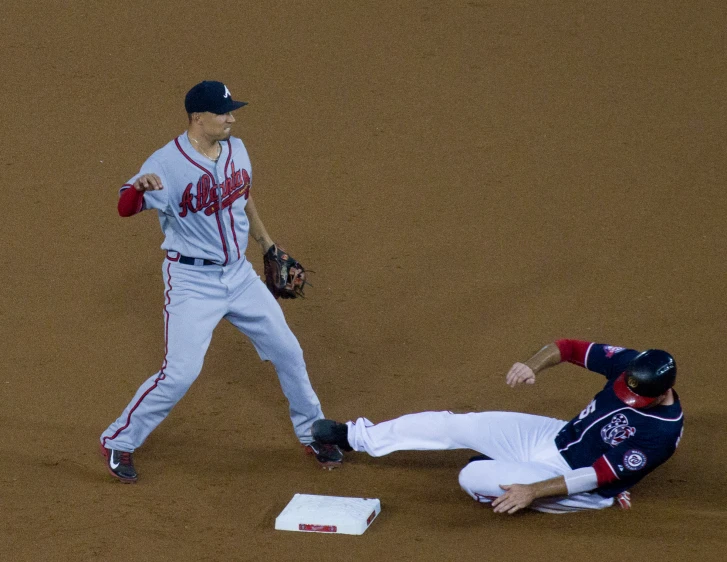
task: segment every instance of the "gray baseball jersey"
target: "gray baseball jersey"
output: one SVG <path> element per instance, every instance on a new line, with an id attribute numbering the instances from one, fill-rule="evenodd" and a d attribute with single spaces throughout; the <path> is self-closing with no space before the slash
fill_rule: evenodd
<path id="1" fill-rule="evenodd" d="M 221 143 L 222 151 L 216 163 L 200 154 L 192 146 L 185 132 L 149 157 L 141 169 L 121 190 L 128 188 L 143 174 L 154 173 L 159 176 L 164 186 L 162 190 L 144 192 L 144 207 L 156 209 L 165 238 L 162 248 L 189 256 L 209 260 L 221 265 L 228 265 L 243 258 L 247 244 L 249 226 L 245 208 L 251 185 L 252 172 L 248 153 L 241 139 L 233 137 Z"/>

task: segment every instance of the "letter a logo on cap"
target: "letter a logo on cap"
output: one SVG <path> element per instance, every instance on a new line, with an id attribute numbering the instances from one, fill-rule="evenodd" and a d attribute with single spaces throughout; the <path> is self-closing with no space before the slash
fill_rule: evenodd
<path id="1" fill-rule="evenodd" d="M 231 96 L 231 94 L 229 90 L 225 84 L 225 89 L 224 96 L 222 97 L 227 98 Z"/>

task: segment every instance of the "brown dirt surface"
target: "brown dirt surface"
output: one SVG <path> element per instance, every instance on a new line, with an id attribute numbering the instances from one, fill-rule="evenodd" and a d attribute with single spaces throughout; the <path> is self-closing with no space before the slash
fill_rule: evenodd
<path id="1" fill-rule="evenodd" d="M 111 561 L 572 560 L 723 561 L 727 540 L 724 379 L 726 173 L 725 109 L 727 11 L 723 1 L 593 2 L 530 0 L 192 3 L 175 0 L 80 3 L 6 1 L 0 19 L 3 115 L 2 188 L 4 266 L 0 270 L 0 559 L 16 561 L 65 560 Z M 219 79 L 250 105 L 239 112 L 235 133 L 246 142 L 254 166 L 253 193 L 270 234 L 316 273 L 307 300 L 282 304 L 301 345 L 327 417 L 385 419 L 420 410 L 513 410 L 569 418 L 585 406 L 602 381 L 570 365 L 559 368 L 532 387 L 510 390 L 503 382 L 508 367 L 557 337 L 576 337 L 638 348 L 663 347 L 673 352 L 680 366 L 679 390 L 686 413 L 685 435 L 677 455 L 634 489 L 634 509 L 557 516 L 532 513 L 500 517 L 473 502 L 458 488 L 457 473 L 471 452 L 399 453 L 378 460 L 350 453 L 344 469 L 325 473 L 303 454 L 292 432 L 285 403 L 271 365 L 259 361 L 251 344 L 226 323 L 216 330 L 201 377 L 173 412 L 136 453 L 139 483 L 128 487 L 111 481 L 96 450 L 99 433 L 119 414 L 140 383 L 159 368 L 163 353 L 160 232 L 153 213 L 122 220 L 116 213 L 117 190 L 152 152 L 186 128 L 183 95 L 202 79 Z M 383 513 L 360 538 L 274 531 L 274 519 L 296 492 L 381 498 Z M 259 273 L 263 259 L 253 249 L 248 255 Z"/>

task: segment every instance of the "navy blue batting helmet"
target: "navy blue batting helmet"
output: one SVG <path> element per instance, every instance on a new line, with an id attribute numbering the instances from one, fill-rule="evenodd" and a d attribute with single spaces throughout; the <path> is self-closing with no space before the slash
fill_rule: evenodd
<path id="1" fill-rule="evenodd" d="M 643 352 L 638 355 L 629 363 L 625 372 L 620 375 L 614 384 L 614 390 L 617 396 L 628 405 L 638 408 L 647 407 L 674 385 L 677 372 L 676 362 L 670 354 L 662 350 L 652 349 Z"/>

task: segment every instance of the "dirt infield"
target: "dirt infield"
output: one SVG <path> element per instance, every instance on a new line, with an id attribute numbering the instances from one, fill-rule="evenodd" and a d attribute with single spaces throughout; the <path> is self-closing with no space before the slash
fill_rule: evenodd
<path id="1" fill-rule="evenodd" d="M 727 542 L 723 347 L 727 314 L 725 124 L 727 10 L 722 1 L 588 2 L 546 0 L 191 3 L 174 0 L 81 3 L 7 1 L 0 22 L 3 115 L 2 188 L 4 265 L 0 270 L 0 559 L 11 561 L 70 560 L 195 561 L 686 560 L 723 560 Z M 568 419 L 585 406 L 602 381 L 566 365 L 528 388 L 508 389 L 503 378 L 510 365 L 557 337 L 576 337 L 638 348 L 664 347 L 678 358 L 685 435 L 676 456 L 634 489 L 634 510 L 582 514 L 499 516 L 469 500 L 458 487 L 457 474 L 471 452 L 400 453 L 379 459 L 350 454 L 342 471 L 322 472 L 297 444 L 274 371 L 230 325 L 219 325 L 201 376 L 187 395 L 134 456 L 141 480 L 131 487 L 111 481 L 96 450 L 99 433 L 119 414 L 140 383 L 158 369 L 163 355 L 160 229 L 153 213 L 122 220 L 116 213 L 117 191 L 149 154 L 186 128 L 182 98 L 189 87 L 202 79 L 219 79 L 250 106 L 238 111 L 236 130 L 251 154 L 256 203 L 270 234 L 316 273 L 308 300 L 283 303 L 284 311 L 305 352 L 311 378 L 328 417 L 381 420 L 420 410 L 516 410 Z M 381 498 L 383 513 L 361 538 L 274 531 L 274 519 L 296 492 Z M 259 273 L 263 258 L 253 249 L 247 254 Z"/>

